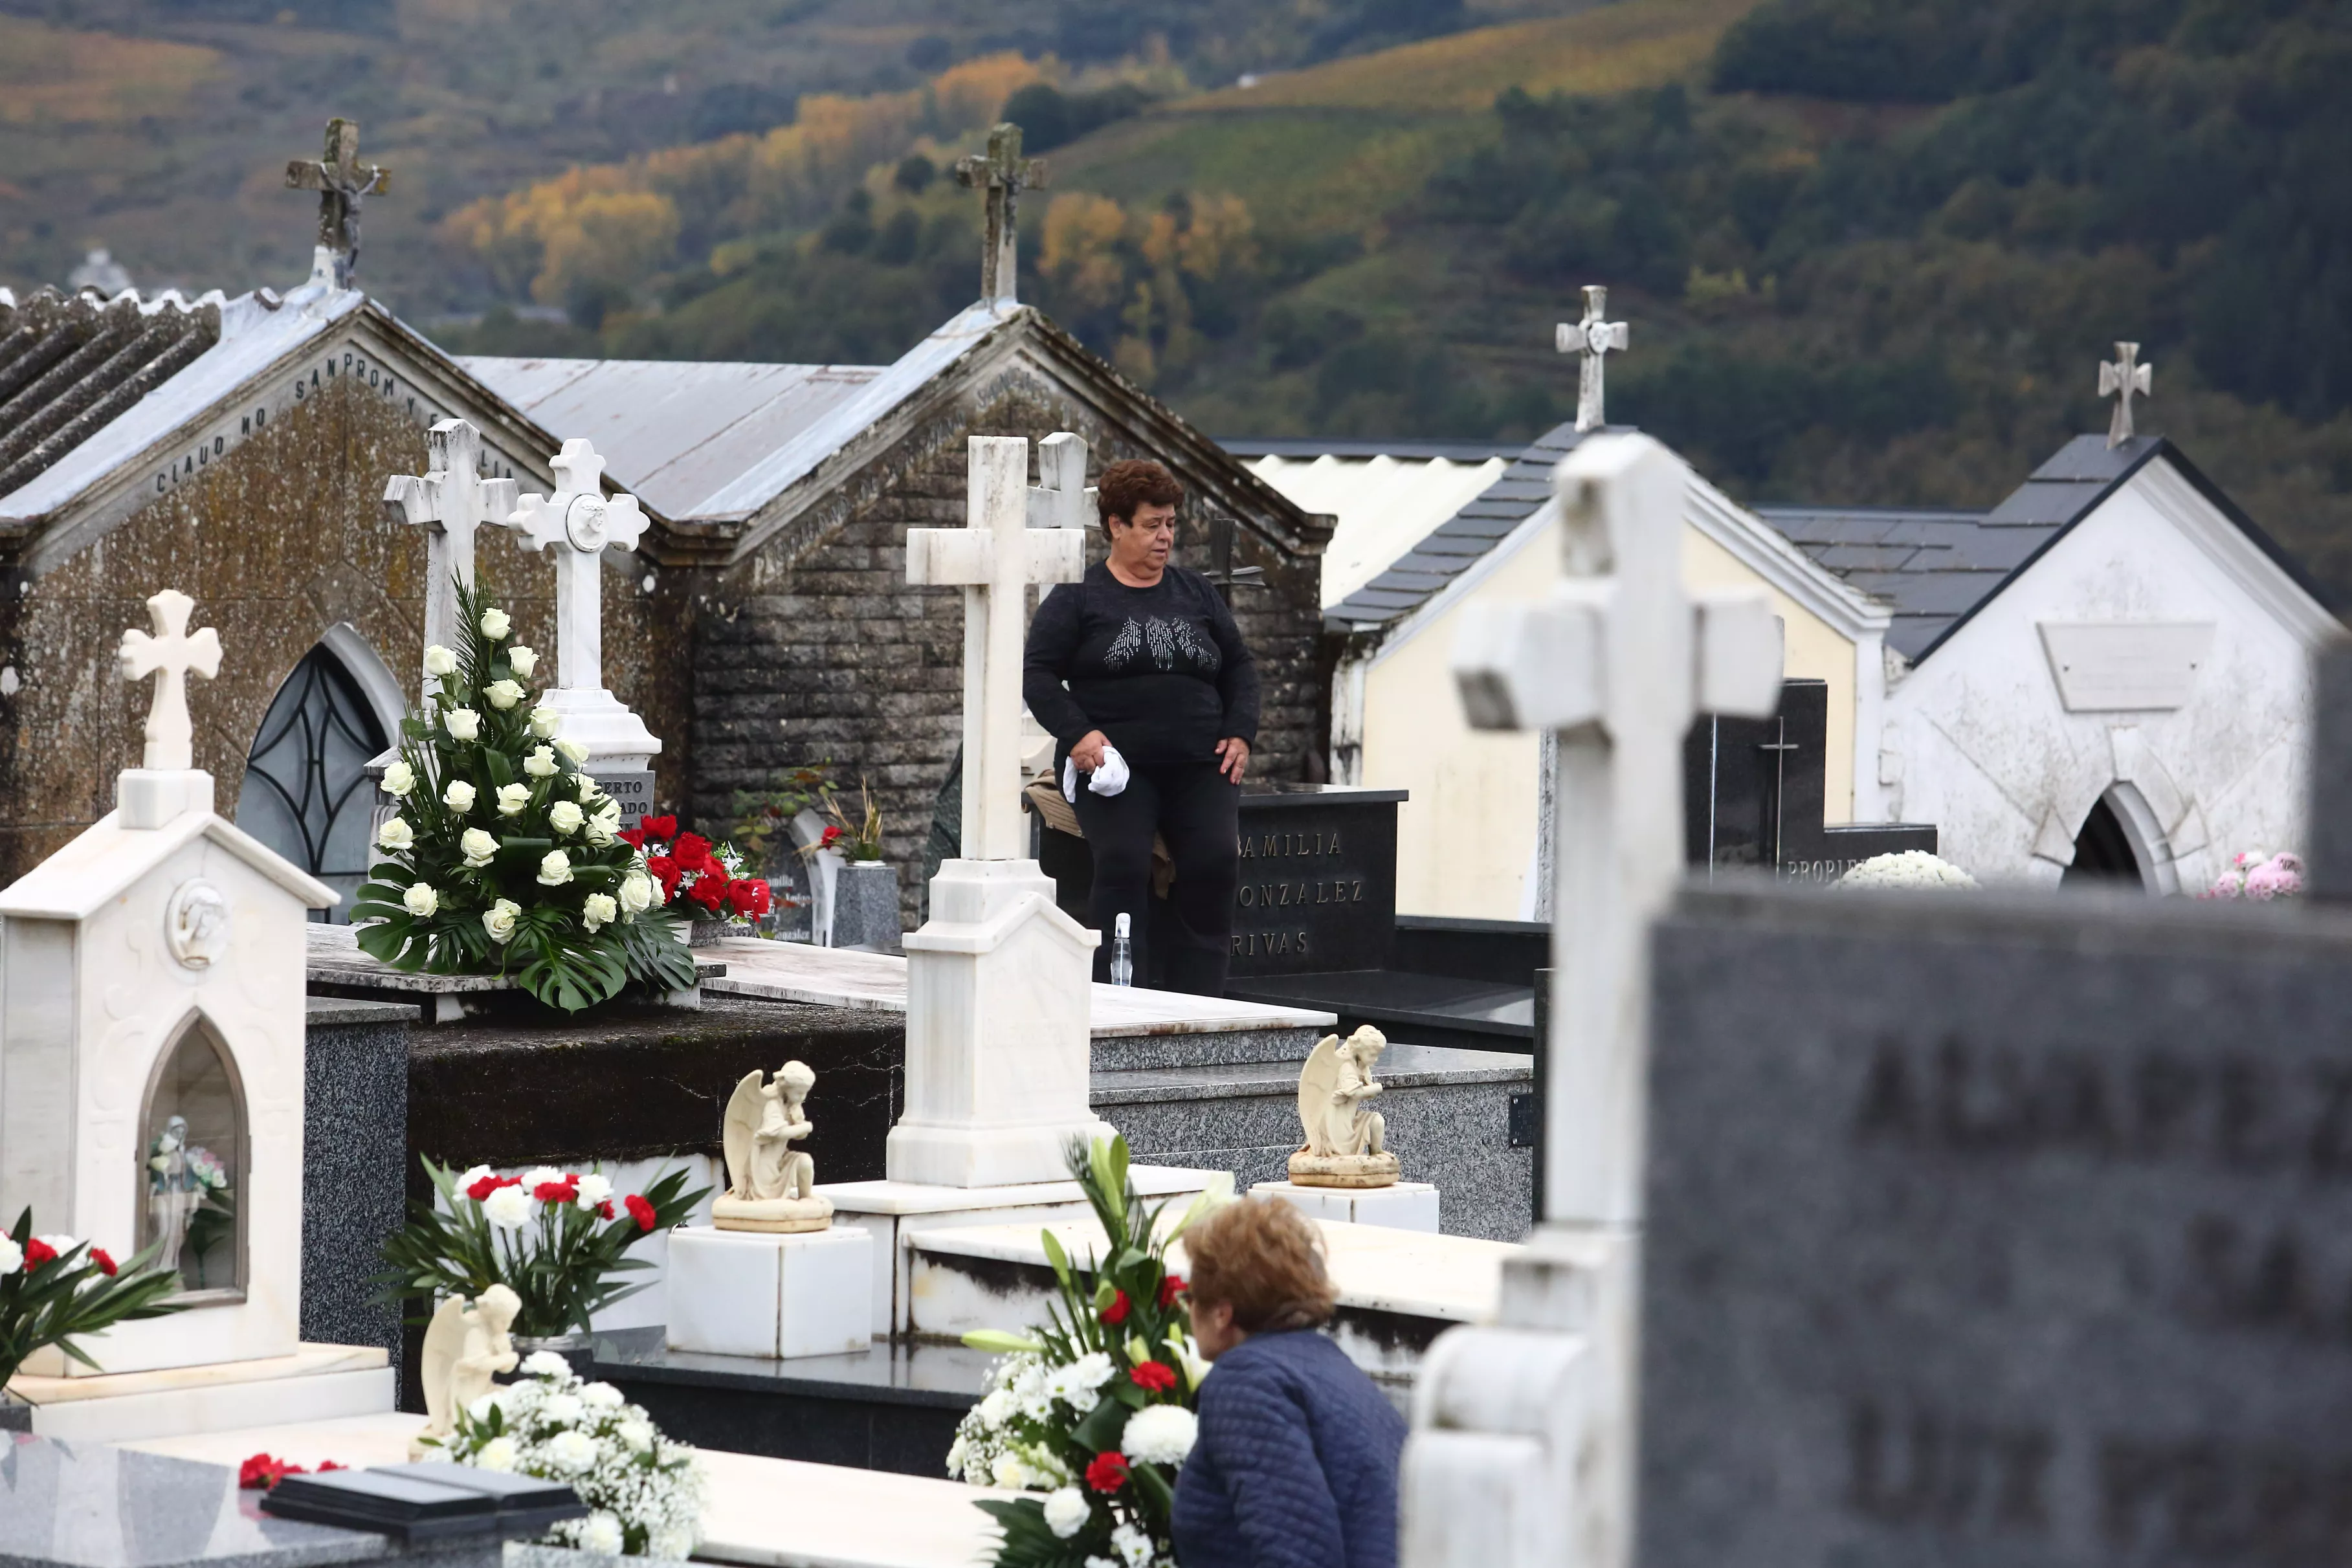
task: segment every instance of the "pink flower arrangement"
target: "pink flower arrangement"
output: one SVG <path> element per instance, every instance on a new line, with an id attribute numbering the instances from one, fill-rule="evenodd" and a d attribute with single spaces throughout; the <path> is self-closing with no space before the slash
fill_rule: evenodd
<path id="1" fill-rule="evenodd" d="M 2275 898 L 2299 896 L 2303 891 L 2303 862 L 2298 855 L 2284 852 L 2266 857 L 2255 851 L 2235 855 L 2231 867 L 2200 897 L 2210 899 L 2270 901 Z"/>

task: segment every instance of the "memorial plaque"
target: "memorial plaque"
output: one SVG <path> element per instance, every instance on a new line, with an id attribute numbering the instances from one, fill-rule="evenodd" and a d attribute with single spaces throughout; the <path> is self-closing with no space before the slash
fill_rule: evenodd
<path id="1" fill-rule="evenodd" d="M 2321 904 L 2210 904 L 2126 895 L 1894 894 L 1730 885 L 1688 889 L 1654 934 L 1646 1259 L 1643 1264 L 1640 1562 L 1647 1568 L 1919 1568 L 1924 1565 L 2322 1564 L 2352 1561 L 2352 914 Z"/>
<path id="2" fill-rule="evenodd" d="M 1407 791 L 1337 786 L 1289 785 L 1245 789 L 1241 801 L 1237 892 L 1230 972 L 1234 978 L 1317 971 L 1380 969 L 1388 964 L 1395 936 L 1396 810 Z"/>
<path id="3" fill-rule="evenodd" d="M 615 770 L 610 772 L 591 768 L 590 772 L 603 789 L 621 806 L 621 831 L 634 830 L 652 809 L 656 774 L 650 770 Z"/>
<path id="4" fill-rule="evenodd" d="M 1685 744 L 1686 863 L 1711 873 L 1721 868 L 1769 869 L 1782 879 L 1829 883 L 1865 859 L 1911 849 L 1935 852 L 1938 841 L 1934 826 L 1905 824 L 1825 825 L 1827 685 L 1820 680 L 1785 681 L 1780 712 L 1768 719 L 1729 718 L 1703 714 L 1694 724 Z"/>

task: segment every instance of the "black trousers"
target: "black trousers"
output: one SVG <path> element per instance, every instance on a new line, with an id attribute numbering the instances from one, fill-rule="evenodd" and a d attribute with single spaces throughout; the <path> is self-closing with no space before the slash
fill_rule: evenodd
<path id="1" fill-rule="evenodd" d="M 1238 876 L 1238 787 L 1224 778 L 1214 757 L 1205 760 L 1148 768 L 1130 764 L 1130 781 L 1121 794 L 1105 799 L 1081 786 L 1074 807 L 1093 857 L 1092 914 L 1102 938 L 1095 958 L 1095 979 L 1108 981 L 1118 914 L 1129 915 L 1135 983 L 1148 984 L 1150 942 L 1160 942 L 1161 984 L 1172 990 L 1211 996 L 1223 995 L 1229 962 Z M 1151 860 L 1154 833 L 1165 839 L 1176 869 L 1165 915 L 1155 931 L 1151 926 Z"/>

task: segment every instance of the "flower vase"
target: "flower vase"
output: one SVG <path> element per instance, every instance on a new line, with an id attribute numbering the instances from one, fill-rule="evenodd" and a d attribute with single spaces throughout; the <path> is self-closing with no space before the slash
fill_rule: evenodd
<path id="1" fill-rule="evenodd" d="M 850 861 L 842 865 L 836 877 L 833 900 L 832 946 L 893 953 L 901 951 L 902 926 L 899 905 L 899 883 L 896 867 L 883 861 Z"/>
<path id="2" fill-rule="evenodd" d="M 711 947 L 733 932 L 734 923 L 725 918 L 698 918 L 692 920 L 688 944 L 691 947 Z"/>
<path id="3" fill-rule="evenodd" d="M 549 1335 L 511 1334 L 509 1339 L 520 1363 L 534 1354 L 544 1351 L 562 1356 L 580 1375 L 586 1375 L 586 1368 L 593 1357 L 593 1345 L 589 1335 L 574 1333 Z M 524 1375 L 518 1371 L 497 1375 L 496 1382 L 511 1383 Z"/>
<path id="4" fill-rule="evenodd" d="M 0 1392 L 0 1433 L 32 1433 L 33 1406 L 16 1400 L 12 1396 Z"/>

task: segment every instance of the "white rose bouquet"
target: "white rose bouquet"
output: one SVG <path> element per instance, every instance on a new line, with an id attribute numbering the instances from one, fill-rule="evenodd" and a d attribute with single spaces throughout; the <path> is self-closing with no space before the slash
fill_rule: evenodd
<path id="1" fill-rule="evenodd" d="M 699 1542 L 704 1479 L 694 1448 L 663 1437 L 642 1408 L 630 1404 L 610 1383 L 583 1383 L 562 1356 L 542 1351 L 523 1359 L 517 1382 L 483 1396 L 457 1416 L 455 1432 L 442 1446 L 454 1462 L 570 1484 L 592 1511 L 587 1517 L 554 1525 L 546 1542 L 600 1553 L 687 1559 Z"/>
<path id="2" fill-rule="evenodd" d="M 1951 890 L 1975 889 L 1979 885 L 1969 873 L 1935 855 L 1922 851 L 1907 851 L 1876 856 L 1851 867 L 1832 886 L 1850 889 Z"/>
<path id="3" fill-rule="evenodd" d="M 1207 1367 L 1194 1353 L 1181 1300 L 1185 1281 L 1166 1267 L 1165 1249 L 1193 1220 L 1230 1196 L 1229 1190 L 1205 1192 L 1163 1231 L 1160 1207 L 1141 1205 L 1129 1178 L 1127 1145 L 1118 1137 L 1069 1150 L 1069 1162 L 1106 1233 L 1108 1263 L 1097 1269 L 1074 1266 L 1050 1230 L 1043 1234 L 1060 1298 L 1033 1337 L 983 1331 L 964 1337 L 972 1347 L 1007 1353 L 992 1370 L 989 1391 L 961 1422 L 947 1459 L 948 1470 L 972 1484 L 1045 1493 L 1045 1497 L 979 1502 L 1003 1529 L 996 1568 L 1172 1568 L 1170 1521 L 1174 1477 L 1194 1443 L 1197 1386 Z"/>
<path id="4" fill-rule="evenodd" d="M 689 988 L 696 975 L 677 915 L 662 908 L 640 850 L 621 836 L 619 805 L 580 768 L 580 749 L 557 737 L 557 716 L 530 703 L 516 677 L 537 666 L 531 650 L 510 643 L 508 617 L 460 586 L 464 646 L 425 651 L 439 688 L 425 708 L 404 722 L 399 758 L 387 768 L 381 788 L 400 808 L 376 834 L 379 856 L 352 908 L 360 947 L 395 969 L 508 975 L 542 1003 L 571 1012 L 610 998 L 633 981 L 656 992 Z"/>

